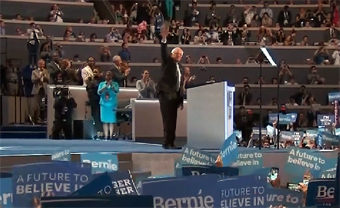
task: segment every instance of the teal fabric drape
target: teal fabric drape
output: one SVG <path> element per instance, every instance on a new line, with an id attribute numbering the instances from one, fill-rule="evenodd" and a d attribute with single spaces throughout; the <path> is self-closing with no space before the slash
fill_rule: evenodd
<path id="1" fill-rule="evenodd" d="M 172 20 L 173 14 L 173 8 L 174 4 L 173 0 L 165 0 L 166 9 L 168 20 Z"/>

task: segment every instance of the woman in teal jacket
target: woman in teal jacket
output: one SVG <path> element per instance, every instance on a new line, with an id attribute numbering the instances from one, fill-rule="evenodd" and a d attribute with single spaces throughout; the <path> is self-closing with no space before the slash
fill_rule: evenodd
<path id="1" fill-rule="evenodd" d="M 114 124 L 115 124 L 117 120 L 116 115 L 118 99 L 117 100 L 117 95 L 119 91 L 119 85 L 118 83 L 113 81 L 113 75 L 111 71 L 107 71 L 109 72 L 106 72 L 105 81 L 104 81 L 99 84 L 98 90 L 98 94 L 100 95 L 100 114 L 101 120 L 103 124 L 104 138 L 109 139 L 109 135 L 113 135 L 114 128 Z"/>

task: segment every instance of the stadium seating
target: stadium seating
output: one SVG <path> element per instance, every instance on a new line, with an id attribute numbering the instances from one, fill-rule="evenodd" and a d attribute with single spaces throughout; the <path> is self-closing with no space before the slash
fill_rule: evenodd
<path id="1" fill-rule="evenodd" d="M 292 13 L 293 21 L 295 20 L 295 16 L 299 13 L 299 8 L 304 8 L 306 12 L 308 10 L 314 11 L 317 7 L 318 6 L 315 4 L 309 4 L 307 5 L 289 5 L 289 9 Z M 220 24 L 224 24 L 222 25 L 225 26 L 224 21 L 229 11 L 229 9 L 231 5 L 229 4 L 217 4 L 216 8 L 216 12 L 220 17 Z M 201 17 L 200 22 L 204 23 L 204 19 L 207 13 L 209 12 L 210 4 L 206 4 L 198 3 L 197 8 L 200 13 Z M 269 8 L 271 8 L 273 12 L 273 22 L 276 22 L 279 13 L 283 8 L 286 4 L 280 4 L 276 5 L 269 5 Z M 247 5 L 241 4 L 235 4 L 235 13 L 238 14 L 242 14 L 242 13 Z M 259 13 L 263 6 L 262 4 L 252 4 L 257 7 L 258 13 Z M 326 12 L 330 12 L 330 9 L 329 5 L 324 5 L 323 7 Z M 183 17 L 184 11 L 180 11 L 176 14 L 180 15 L 181 14 L 183 15 L 179 18 L 183 18 L 184 16 Z M 191 5 L 189 4 L 188 8 L 191 8 Z"/>
<path id="2" fill-rule="evenodd" d="M 36 24 L 40 25 L 46 35 L 57 37 L 63 37 L 65 30 L 69 26 L 71 26 L 75 34 L 80 34 L 78 33 L 83 32 L 88 39 L 90 34 L 95 33 L 99 39 L 103 39 L 109 32 L 111 27 L 117 28 L 121 35 L 127 26 L 123 25 L 103 25 L 93 24 L 73 23 L 69 23 L 43 22 L 39 22 L 35 21 Z M 285 34 L 289 35 L 293 29 L 296 31 L 296 38 L 297 42 L 302 41 L 303 37 L 307 35 L 311 45 L 324 40 L 324 32 L 325 28 L 284 28 Z M 28 27 L 30 22 L 25 21 L 11 20 L 5 20 L 6 28 L 6 35 L 16 35 L 16 29 L 20 28 L 24 32 Z M 251 42 L 258 42 L 258 28 L 247 28 L 251 32 L 250 39 Z M 196 27 L 187 27 L 191 34 L 192 42 L 195 34 L 198 28 Z M 184 27 L 180 27 L 179 34 L 182 35 Z M 276 32 L 280 28 L 271 28 Z M 132 28 L 136 28 L 134 25 Z"/>
<path id="3" fill-rule="evenodd" d="M 217 57 L 221 57 L 224 63 L 235 63 L 236 59 L 240 59 L 242 63 L 245 63 L 249 56 L 255 57 L 259 51 L 259 46 L 233 46 L 211 45 L 204 46 L 192 45 L 182 45 L 185 55 L 190 55 L 193 61 L 198 61 L 200 57 L 204 55 L 209 57 L 211 63 L 214 63 Z M 287 61 L 288 64 L 303 64 L 307 61 L 305 60 L 313 58 L 314 53 L 318 48 L 317 46 L 303 47 L 296 46 L 292 47 L 282 46 L 267 46 L 268 49 L 272 56 L 278 62 L 283 59 Z M 60 41 L 63 47 L 65 54 L 65 56 L 70 58 L 77 54 L 85 61 L 88 56 L 99 57 L 99 49 L 105 43 L 87 42 L 64 42 Z M 27 64 L 28 51 L 22 46 L 25 46 L 27 41 L 26 37 L 16 36 L 1 36 L 1 51 L 7 50 L 8 56 L 8 58 L 23 59 L 23 64 Z M 130 44 L 129 49 L 133 63 L 150 63 L 154 58 L 158 58 L 160 61 L 160 46 L 157 44 Z M 121 49 L 121 43 L 111 43 L 106 45 L 110 47 L 111 54 L 117 54 Z M 334 47 L 328 47 L 330 55 L 334 52 Z M 176 45 L 169 45 L 169 50 Z M 19 48 L 23 49 L 18 51 Z M 5 47 L 7 44 L 7 49 Z"/>

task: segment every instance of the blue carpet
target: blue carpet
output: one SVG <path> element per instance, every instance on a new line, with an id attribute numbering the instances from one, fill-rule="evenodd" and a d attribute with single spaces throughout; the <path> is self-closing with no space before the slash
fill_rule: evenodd
<path id="1" fill-rule="evenodd" d="M 29 139 L 0 139 L 0 156 L 9 155 L 24 155 L 31 154 L 35 155 L 44 154 L 51 154 L 58 150 L 67 149 L 72 153 L 102 152 L 123 153 L 179 153 L 183 150 L 164 150 L 161 145 L 156 144 L 152 144 L 142 143 L 130 141 L 105 141 L 83 140 L 69 140 Z"/>

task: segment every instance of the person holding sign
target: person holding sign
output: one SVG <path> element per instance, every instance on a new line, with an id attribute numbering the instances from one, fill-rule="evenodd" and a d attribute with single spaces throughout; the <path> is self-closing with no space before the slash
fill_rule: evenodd
<path id="1" fill-rule="evenodd" d="M 113 81 L 113 75 L 111 71 L 107 71 L 106 73 L 105 80 L 99 84 L 98 91 L 99 96 L 100 94 L 100 115 L 103 126 L 104 135 L 105 139 L 109 139 L 109 135 L 113 135 L 114 125 L 115 124 L 117 120 L 116 116 L 117 106 L 117 94 L 119 91 L 119 85 L 118 83 Z"/>
<path id="2" fill-rule="evenodd" d="M 159 81 L 157 86 L 157 90 L 163 122 L 163 127 L 165 142 L 164 140 L 163 147 L 165 149 L 178 149 L 174 143 L 176 135 L 175 134 L 176 130 L 177 116 L 177 109 L 179 108 L 183 109 L 183 94 L 184 96 L 183 88 L 182 65 L 178 62 L 180 62 L 183 56 L 183 51 L 181 48 L 177 47 L 172 50 L 170 55 L 168 54 L 167 49 L 167 38 L 169 34 L 169 26 L 163 25 L 161 32 L 161 38 L 162 36 L 161 45 L 162 67 L 163 70 L 162 75 Z"/>

